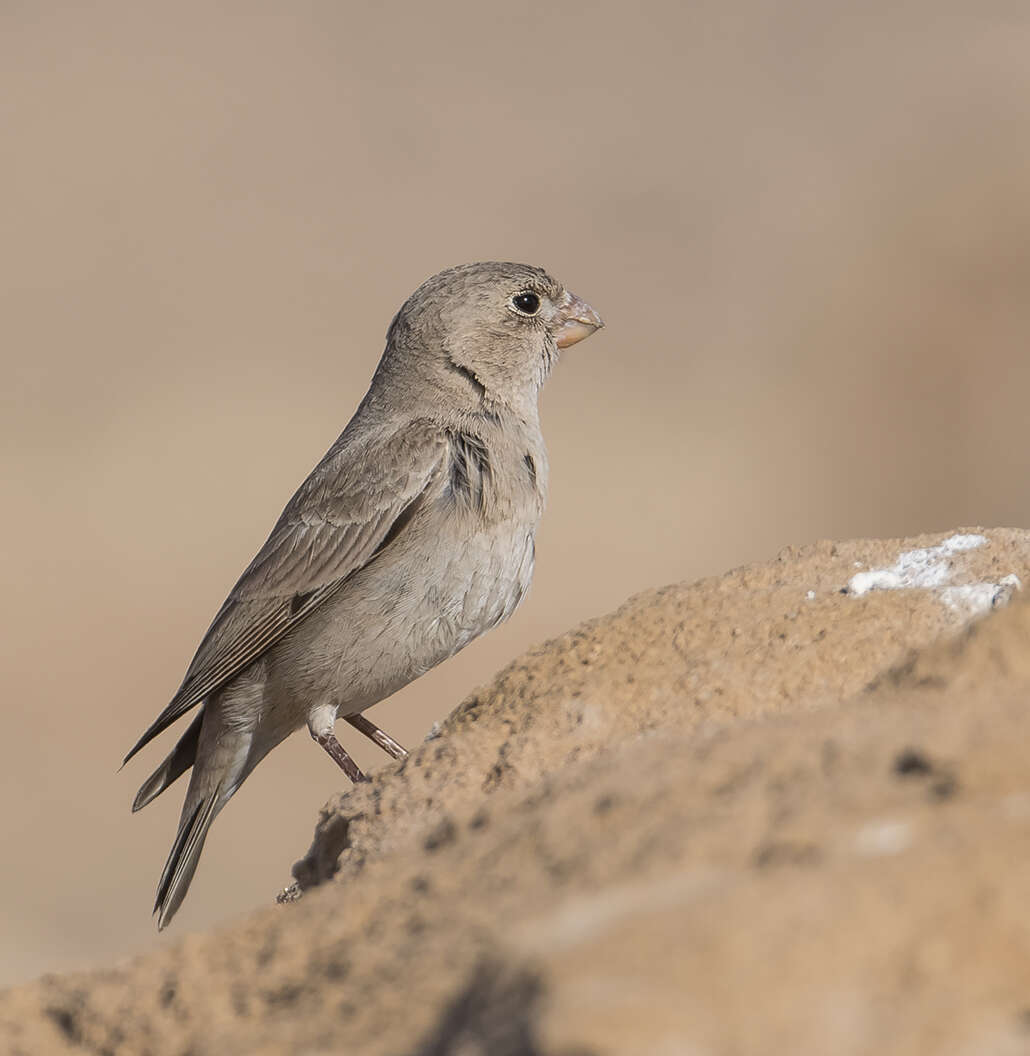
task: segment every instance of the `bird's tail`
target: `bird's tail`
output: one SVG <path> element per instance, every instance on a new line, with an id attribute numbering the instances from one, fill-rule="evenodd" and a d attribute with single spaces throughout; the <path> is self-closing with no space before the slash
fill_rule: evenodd
<path id="1" fill-rule="evenodd" d="M 137 798 L 141 805 L 167 785 L 192 764 L 192 772 L 175 840 L 159 881 L 154 911 L 158 916 L 158 929 L 163 929 L 171 920 L 185 897 L 197 867 L 209 828 L 217 815 L 238 788 L 258 759 L 251 757 L 252 729 L 230 727 L 225 720 L 225 699 L 217 697 L 207 703 L 202 719 L 194 720 L 197 730 L 190 728 L 165 762 L 144 785 Z"/>
<path id="2" fill-rule="evenodd" d="M 167 788 L 195 763 L 204 711 L 202 707 L 186 732 L 180 739 L 173 750 L 157 769 L 143 784 L 136 795 L 132 805 L 132 812 L 140 810 Z"/>
<path id="3" fill-rule="evenodd" d="M 221 782 L 214 789 L 194 802 L 194 796 L 188 795 L 174 843 L 159 881 L 154 911 L 158 916 L 158 929 L 163 929 L 171 920 L 185 897 L 196 869 L 210 825 L 228 797 L 223 798 Z"/>

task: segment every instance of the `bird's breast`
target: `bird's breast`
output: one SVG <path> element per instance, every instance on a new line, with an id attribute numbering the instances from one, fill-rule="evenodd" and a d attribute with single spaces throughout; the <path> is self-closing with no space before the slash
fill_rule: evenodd
<path id="1" fill-rule="evenodd" d="M 443 497 L 457 515 L 470 517 L 486 525 L 533 520 L 534 526 L 542 513 L 546 494 L 548 468 L 546 454 L 538 435 L 512 430 L 510 436 L 499 430 L 497 435 L 483 435 L 460 430 L 448 432 L 448 463 Z"/>
<path id="2" fill-rule="evenodd" d="M 472 446 L 460 451 L 461 468 L 444 480 L 392 541 L 286 641 L 281 652 L 291 655 L 301 678 L 291 677 L 290 695 L 313 701 L 331 699 L 357 709 L 371 705 L 435 666 L 513 614 L 531 584 L 535 554 L 535 534 L 543 507 L 538 454 L 531 469 L 521 453 L 517 458 L 484 460 Z"/>

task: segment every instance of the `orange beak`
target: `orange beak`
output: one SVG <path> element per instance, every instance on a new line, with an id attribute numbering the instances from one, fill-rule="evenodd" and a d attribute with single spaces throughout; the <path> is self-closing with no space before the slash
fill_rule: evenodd
<path id="1" fill-rule="evenodd" d="M 565 349 L 589 336 L 598 329 L 604 326 L 604 322 L 596 311 L 586 302 L 567 291 L 559 304 L 559 317 L 563 319 L 555 334 L 557 348 Z"/>

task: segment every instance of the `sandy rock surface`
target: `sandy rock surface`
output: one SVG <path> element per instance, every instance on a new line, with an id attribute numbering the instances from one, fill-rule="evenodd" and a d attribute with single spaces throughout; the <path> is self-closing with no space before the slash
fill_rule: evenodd
<path id="1" fill-rule="evenodd" d="M 1018 588 L 1030 580 L 1030 531 L 973 529 L 907 540 L 818 543 L 718 578 L 646 593 L 524 656 L 457 708 L 436 736 L 399 764 L 327 804 L 284 901 L 214 934 L 186 936 L 175 948 L 97 973 L 51 977 L 0 994 L 0 1050 L 16 1053 L 355 1053 L 397 1056 L 587 1056 L 591 1054 L 856 1053 L 1014 1054 L 1030 1050 L 1030 766 L 1030 611 Z"/>

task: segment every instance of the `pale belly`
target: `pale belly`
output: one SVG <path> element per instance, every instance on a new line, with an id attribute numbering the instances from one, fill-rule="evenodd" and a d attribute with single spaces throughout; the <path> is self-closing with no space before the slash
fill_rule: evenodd
<path id="1" fill-rule="evenodd" d="M 535 523 L 505 522 L 470 534 L 456 546 L 425 532 L 406 547 L 388 550 L 352 578 L 334 597 L 267 654 L 267 689 L 278 723 L 301 726 L 311 711 L 330 703 L 341 716 L 362 711 L 406 685 L 511 615 L 528 589 L 533 572 Z"/>

